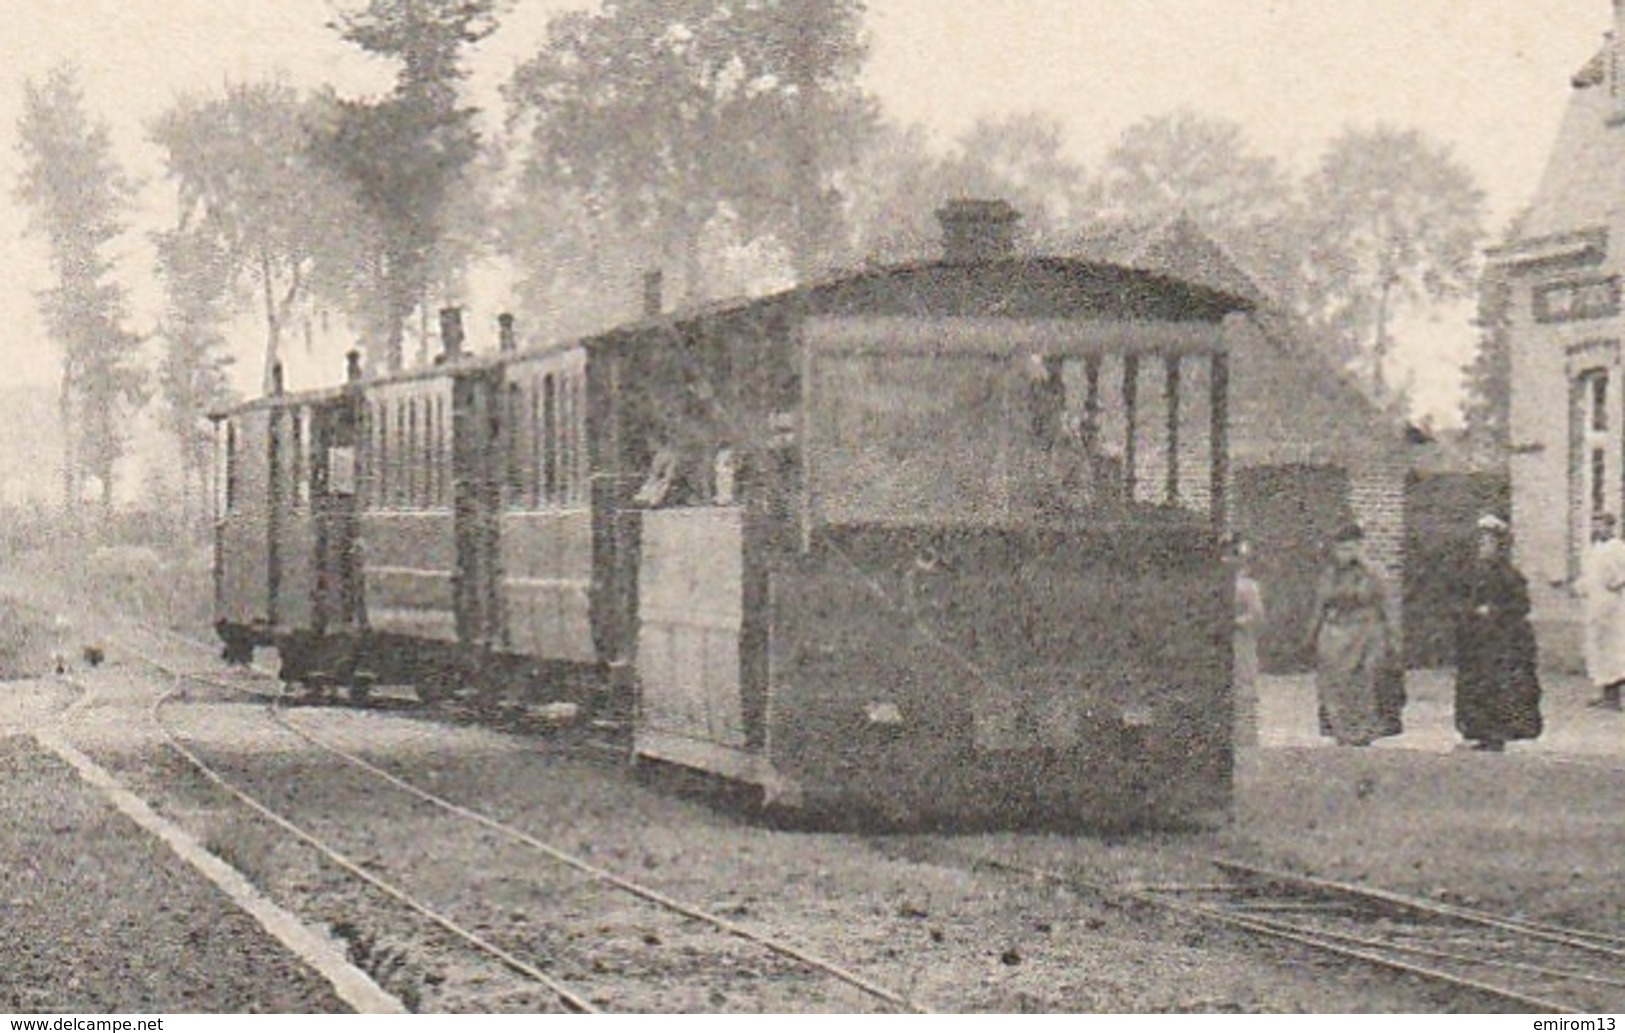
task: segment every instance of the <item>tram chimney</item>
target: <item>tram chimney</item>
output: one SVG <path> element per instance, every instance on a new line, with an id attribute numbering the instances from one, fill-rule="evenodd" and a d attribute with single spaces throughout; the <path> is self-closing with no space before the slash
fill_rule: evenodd
<path id="1" fill-rule="evenodd" d="M 283 363 L 279 360 L 272 363 L 271 372 L 271 394 L 276 397 L 285 393 L 285 373 Z"/>
<path id="2" fill-rule="evenodd" d="M 360 381 L 362 377 L 361 351 L 353 349 L 346 353 L 346 382 L 353 383 Z"/>
<path id="3" fill-rule="evenodd" d="M 1014 255 L 1017 224 L 1022 215 L 1005 200 L 959 198 L 951 200 L 936 212 L 942 231 L 944 258 L 950 262 L 970 262 L 1000 259 Z"/>
<path id="4" fill-rule="evenodd" d="M 659 316 L 663 310 L 663 273 L 657 269 L 644 273 L 643 284 L 643 313 L 645 317 L 651 318 Z"/>
<path id="5" fill-rule="evenodd" d="M 503 313 L 498 315 L 499 335 L 499 349 L 504 353 L 517 351 L 517 344 L 515 325 L 515 317 L 510 313 Z"/>
<path id="6" fill-rule="evenodd" d="M 461 308 L 448 307 L 440 310 L 439 315 L 443 361 L 453 361 L 461 356 L 464 339 Z"/>

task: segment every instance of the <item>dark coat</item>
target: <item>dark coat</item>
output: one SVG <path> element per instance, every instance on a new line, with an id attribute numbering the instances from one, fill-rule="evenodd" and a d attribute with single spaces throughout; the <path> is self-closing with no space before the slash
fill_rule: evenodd
<path id="1" fill-rule="evenodd" d="M 1456 615 L 1455 727 L 1469 740 L 1506 741 L 1539 737 L 1542 730 L 1536 642 L 1528 617 L 1530 606 L 1526 580 L 1507 558 L 1475 561 Z"/>

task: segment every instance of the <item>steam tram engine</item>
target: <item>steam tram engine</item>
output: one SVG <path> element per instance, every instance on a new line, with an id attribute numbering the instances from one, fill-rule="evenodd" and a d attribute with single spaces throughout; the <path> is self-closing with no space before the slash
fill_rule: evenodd
<path id="1" fill-rule="evenodd" d="M 505 316 L 497 351 L 466 355 L 457 312 L 442 314 L 443 356 L 432 368 L 366 378 L 354 364 L 342 388 L 267 396 L 218 415 L 217 628 L 233 660 L 274 645 L 287 681 L 366 694 L 374 683 L 410 684 L 427 701 L 464 693 L 513 706 L 565 702 L 629 724 L 632 756 L 682 765 L 760 788 L 771 803 L 985 823 L 1162 821 L 1201 817 L 1227 805 L 1231 779 L 1231 585 L 1217 548 L 1225 523 L 1227 369 L 1221 323 L 1246 301 L 1146 272 L 1066 258 L 1017 257 L 1002 244 L 999 206 L 958 202 L 947 209 L 944 259 L 875 269 L 770 296 L 645 319 L 569 345 L 520 350 Z"/>

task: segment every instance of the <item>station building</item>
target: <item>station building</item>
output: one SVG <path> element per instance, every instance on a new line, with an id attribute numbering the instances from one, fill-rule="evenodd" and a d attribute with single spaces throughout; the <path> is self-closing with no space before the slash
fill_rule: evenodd
<path id="1" fill-rule="evenodd" d="M 1625 268 L 1625 5 L 1613 0 L 1614 25 L 1595 57 L 1573 76 L 1567 110 L 1537 192 L 1513 239 L 1489 252 L 1484 290 L 1506 290 L 1511 350 L 1510 471 L 1515 558 L 1530 582 L 1534 622 L 1544 660 L 1572 667 L 1580 661 L 1581 613 L 1575 586 L 1594 513 L 1625 511 L 1625 373 L 1621 353 L 1625 321 L 1621 308 L 1621 278 Z"/>

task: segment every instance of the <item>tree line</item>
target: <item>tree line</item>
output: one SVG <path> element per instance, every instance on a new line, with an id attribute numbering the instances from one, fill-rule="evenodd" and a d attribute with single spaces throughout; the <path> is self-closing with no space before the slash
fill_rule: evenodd
<path id="1" fill-rule="evenodd" d="M 38 298 L 48 333 L 62 351 L 58 401 L 66 442 L 62 499 L 71 512 L 87 474 L 99 481 L 105 508 L 132 413 L 156 400 L 192 483 L 202 488 L 209 457 L 205 411 L 229 399 L 230 325 L 250 311 L 265 330 L 260 381 L 267 389 L 290 336 L 331 314 L 355 332 L 374 372 L 427 361 L 429 312 L 460 297 L 469 268 L 487 257 L 505 258 L 514 270 L 516 307 L 532 336 L 580 334 L 624 317 L 640 272 L 659 267 L 686 301 L 791 285 L 844 268 L 935 254 L 934 209 L 949 196 L 1005 197 L 1024 213 L 1028 247 L 1060 253 L 1177 216 L 1189 218 L 1381 400 L 1400 393 L 1384 376 L 1397 313 L 1473 292 L 1484 221 L 1483 192 L 1450 150 L 1414 131 L 1385 126 L 1344 130 L 1306 176 L 1257 151 L 1237 123 L 1180 110 L 1131 125 L 1094 170 L 1073 159 L 1059 119 L 1036 111 L 982 120 L 942 148 L 920 127 L 896 123 L 861 83 L 868 52 L 862 0 L 607 0 L 598 10 L 553 16 L 540 46 L 503 84 L 497 129 L 485 132 L 465 88 L 467 50 L 499 30 L 505 0 L 353 0 L 329 26 L 358 49 L 394 62 L 395 87 L 379 97 L 345 98 L 328 86 L 302 92 L 281 81 L 245 82 L 180 97 L 146 127 L 177 199 L 174 224 L 153 236 L 165 304 L 156 325 L 138 332 L 109 256 L 129 224 L 135 191 L 70 67 L 28 84 L 18 138 L 26 169 L 16 188 L 49 252 L 54 282 Z M 1474 366 L 1470 417 L 1493 421 L 1504 379 L 1493 357 Z M 154 369 L 141 360 L 147 339 L 163 348 Z"/>

